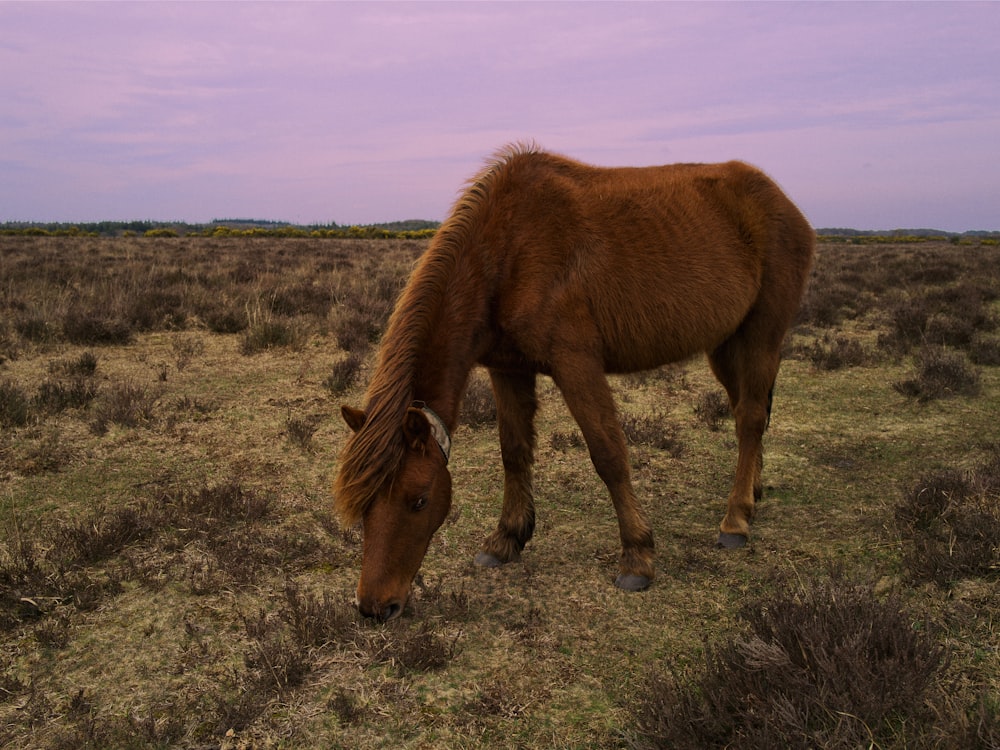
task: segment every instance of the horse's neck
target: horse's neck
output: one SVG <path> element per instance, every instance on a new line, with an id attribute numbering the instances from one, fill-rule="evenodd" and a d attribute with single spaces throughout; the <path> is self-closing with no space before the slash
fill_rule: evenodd
<path id="1" fill-rule="evenodd" d="M 485 326 L 488 294 L 483 285 L 482 276 L 473 265 L 474 259 L 466 257 L 458 260 L 441 287 L 445 293 L 434 295 L 435 300 L 426 317 L 427 330 L 419 338 L 420 344 L 417 349 L 413 377 L 413 399 L 424 402 L 440 415 L 449 430 L 453 430 L 457 422 L 460 401 L 471 369 L 487 344 Z"/>

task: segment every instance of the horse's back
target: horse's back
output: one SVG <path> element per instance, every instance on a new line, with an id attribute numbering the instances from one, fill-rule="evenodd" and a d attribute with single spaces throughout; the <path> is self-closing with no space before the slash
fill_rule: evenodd
<path id="1" fill-rule="evenodd" d="M 491 198 L 491 212 L 504 219 L 485 244 L 494 249 L 501 287 L 497 305 L 503 329 L 521 339 L 516 343 L 531 359 L 547 357 L 546 348 L 558 344 L 594 348 L 609 370 L 623 371 L 648 368 L 714 348 L 736 330 L 763 294 L 791 297 L 797 307 L 812 250 L 812 230 L 796 207 L 764 173 L 741 162 L 633 168 L 596 168 L 550 154 L 533 152 L 511 156 Z"/>

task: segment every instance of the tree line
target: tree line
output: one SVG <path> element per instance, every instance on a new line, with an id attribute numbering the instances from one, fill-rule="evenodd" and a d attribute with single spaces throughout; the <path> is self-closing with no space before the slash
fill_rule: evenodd
<path id="1" fill-rule="evenodd" d="M 411 220 L 379 224 L 342 226 L 335 223 L 325 224 L 297 225 L 285 222 L 253 219 L 216 219 L 208 223 L 166 222 L 160 221 L 108 221 L 71 223 L 49 222 L 6 222 L 0 225 L 0 236 L 82 236 L 105 237 L 134 236 L 167 237 L 198 236 L 239 236 L 386 239 L 419 239 L 432 236 L 440 223 L 426 220 Z"/>

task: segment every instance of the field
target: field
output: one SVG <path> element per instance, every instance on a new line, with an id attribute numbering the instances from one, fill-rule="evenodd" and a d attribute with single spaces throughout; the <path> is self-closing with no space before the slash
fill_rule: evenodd
<path id="1" fill-rule="evenodd" d="M 657 579 L 647 592 L 632 595 L 614 588 L 619 539 L 613 509 L 557 390 L 542 379 L 535 486 L 539 526 L 521 561 L 498 570 L 476 569 L 471 560 L 499 514 L 502 474 L 488 386 L 478 371 L 469 385 L 452 457 L 456 508 L 433 540 L 403 617 L 384 625 L 362 620 L 351 605 L 360 562 L 360 532 L 338 527 L 331 514 L 330 486 L 347 429 L 338 415 L 341 402 L 360 406 L 384 321 L 424 240 L 3 237 L 0 246 L 0 741 L 3 747 L 562 748 L 999 748 L 1000 720 L 1000 247 L 983 244 L 821 244 L 804 308 L 788 340 L 765 446 L 765 491 L 748 548 L 724 553 L 713 547 L 735 463 L 735 440 L 721 391 L 701 359 L 614 380 L 638 493 L 649 510 L 657 541 Z"/>

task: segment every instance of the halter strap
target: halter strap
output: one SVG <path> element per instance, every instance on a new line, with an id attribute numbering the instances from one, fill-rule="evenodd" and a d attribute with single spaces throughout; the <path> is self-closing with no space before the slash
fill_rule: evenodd
<path id="1" fill-rule="evenodd" d="M 447 466 L 450 457 L 451 443 L 451 439 L 447 428 L 440 416 L 422 401 L 414 401 L 412 406 L 420 410 L 424 414 L 428 421 L 431 429 L 431 433 L 439 447 L 444 457 Z"/>

